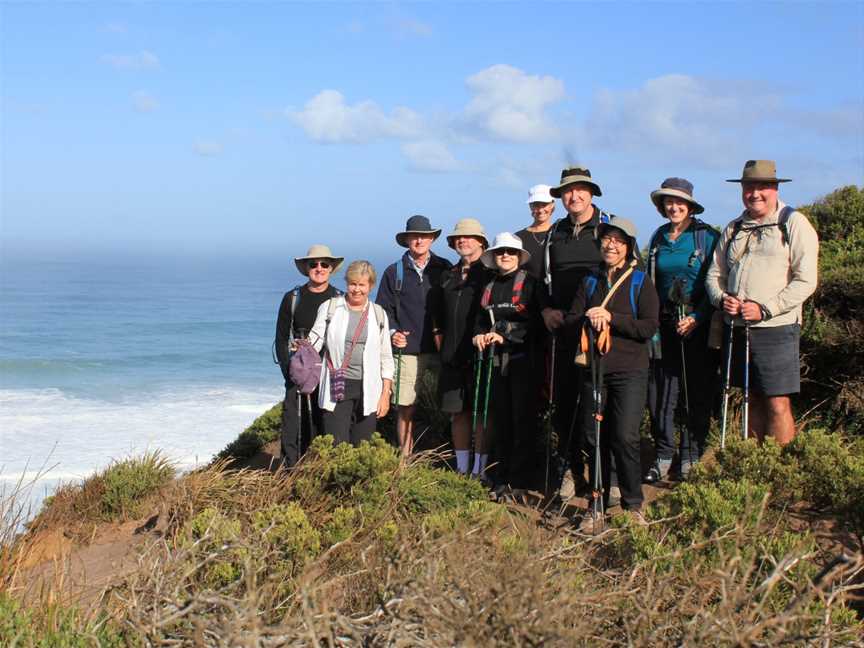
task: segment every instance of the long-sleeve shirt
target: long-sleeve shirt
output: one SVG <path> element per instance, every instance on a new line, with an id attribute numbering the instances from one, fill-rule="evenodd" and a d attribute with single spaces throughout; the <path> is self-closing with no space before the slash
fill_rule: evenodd
<path id="1" fill-rule="evenodd" d="M 450 262 L 430 252 L 429 260 L 419 274 L 407 251 L 397 262 L 387 267 L 382 277 L 376 300 L 386 311 L 392 329 L 407 332 L 407 345 L 402 352 L 407 354 L 436 353 L 433 331 L 433 305 L 439 299 L 434 293 L 440 290 L 440 280 L 442 273 L 450 267 Z M 402 281 L 401 292 L 396 290 L 397 277 L 396 264 L 402 265 Z"/>
<path id="2" fill-rule="evenodd" d="M 498 345 L 497 350 L 501 352 L 513 353 L 528 349 L 525 343 L 529 340 L 533 328 L 537 321 L 536 314 L 537 305 L 536 301 L 537 285 L 536 280 L 530 275 L 526 274 L 519 296 L 518 303 L 514 303 L 514 284 L 519 272 L 514 271 L 504 275 L 496 273 L 490 278 L 491 290 L 488 306 L 478 309 L 474 329 L 475 335 L 491 332 L 495 332 L 503 336 L 504 342 Z M 490 311 L 494 317 L 494 326 L 490 315 Z"/>
<path id="3" fill-rule="evenodd" d="M 441 279 L 440 303 L 434 307 L 436 325 L 443 336 L 441 351 L 441 363 L 456 367 L 470 367 L 473 357 L 473 351 L 471 341 L 483 291 L 492 276 L 492 271 L 486 268 L 479 259 L 470 265 L 464 280 L 461 265 L 454 266 L 443 273 Z"/>
<path id="4" fill-rule="evenodd" d="M 757 302 L 763 306 L 770 317 L 753 324 L 754 327 L 774 327 L 802 322 L 802 304 L 817 288 L 819 235 L 802 213 L 794 211 L 787 220 L 788 243 L 784 242 L 780 227 L 765 226 L 779 223 L 779 215 L 785 204 L 779 200 L 775 212 L 761 219 L 753 219 L 746 209 L 739 218 L 729 223 L 722 233 L 706 278 L 706 287 L 711 303 L 720 309 L 723 293 L 735 294 L 739 299 Z M 740 222 L 740 229 L 733 239 L 736 222 Z"/>
<path id="5" fill-rule="evenodd" d="M 649 276 L 645 276 L 636 301 L 636 316 L 630 301 L 631 285 L 634 277 L 633 273 L 619 286 L 605 307 L 610 313 L 611 348 L 602 360 L 604 373 L 622 372 L 649 368 L 648 342 L 655 334 L 659 325 L 659 301 L 654 285 Z M 565 322 L 566 332 L 575 339 L 581 334 L 581 327 L 586 323 L 585 312 L 595 306 L 600 306 L 612 286 L 627 268 L 623 267 L 615 271 L 608 280 L 605 268 L 595 275 L 598 283 L 589 299 L 586 281 L 581 282 Z"/>
<path id="6" fill-rule="evenodd" d="M 289 369 L 289 363 L 291 354 L 290 343 L 292 332 L 294 337 L 306 337 L 314 324 L 319 306 L 330 298 L 341 293 L 330 284 L 325 291 L 318 293 L 311 292 L 306 283 L 295 293 L 295 289 L 284 294 L 278 311 L 275 341 L 275 351 L 286 385 L 290 384 Z M 292 306 L 294 311 L 292 319 Z M 296 304 L 293 303 L 296 298 Z"/>

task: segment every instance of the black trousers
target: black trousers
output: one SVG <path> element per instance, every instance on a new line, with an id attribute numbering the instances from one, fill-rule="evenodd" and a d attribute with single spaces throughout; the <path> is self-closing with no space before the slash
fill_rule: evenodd
<path id="1" fill-rule="evenodd" d="M 709 323 L 702 324 L 689 336 L 683 339 L 684 366 L 681 359 L 681 339 L 675 331 L 675 323 L 664 321 L 661 325 L 662 359 L 652 361 L 652 373 L 648 397 L 652 434 L 658 459 L 671 460 L 675 452 L 675 415 L 687 425 L 682 425 L 679 446 L 679 457 L 693 462 L 699 460 L 706 449 L 713 399 L 715 394 L 719 357 L 716 352 L 708 348 Z M 689 402 L 689 416 L 685 416 L 685 397 L 683 380 L 684 367 L 686 364 L 687 398 Z"/>
<path id="2" fill-rule="evenodd" d="M 297 387 L 292 384 L 287 384 L 281 423 L 281 447 L 283 462 L 287 467 L 294 466 L 306 450 L 314 437 L 318 435 L 322 427 L 322 412 L 318 405 L 318 389 L 309 395 L 301 395 L 300 408 L 298 417 L 298 394 Z M 302 430 L 302 434 L 298 434 L 298 430 Z"/>
<path id="3" fill-rule="evenodd" d="M 556 342 L 554 377 L 554 390 L 555 414 L 553 418 L 553 425 L 559 441 L 559 452 L 564 461 L 573 469 L 574 476 L 581 475 L 584 469 L 586 447 L 583 431 L 577 418 L 583 370 L 574 364 L 575 351 L 567 346 L 565 336 L 559 335 Z"/>
<path id="4" fill-rule="evenodd" d="M 491 471 L 492 480 L 497 484 L 508 484 L 514 488 L 534 488 L 538 472 L 537 435 L 538 437 L 536 387 L 533 380 L 534 373 L 531 369 L 531 359 L 527 353 L 510 358 L 504 374 L 500 365 L 500 356 L 496 354 L 493 369 L 489 410 L 491 420 L 490 459 L 495 464 Z"/>
<path id="5" fill-rule="evenodd" d="M 642 502 L 640 448 L 640 425 L 647 391 L 649 372 L 647 368 L 638 370 L 605 374 L 603 378 L 602 401 L 603 417 L 600 436 L 601 473 L 604 490 L 604 503 L 608 503 L 611 463 L 614 458 L 623 507 L 629 509 L 640 509 Z M 585 370 L 586 379 L 582 383 L 582 392 L 579 416 L 589 455 L 589 466 L 590 482 L 594 484 L 594 471 L 595 431 L 593 411 L 593 394 L 590 370 Z"/>
<path id="6" fill-rule="evenodd" d="M 334 436 L 335 444 L 344 443 L 350 443 L 355 446 L 359 445 L 363 440 L 370 440 L 375 428 L 377 419 L 375 411 L 364 417 L 363 412 L 363 393 L 362 380 L 346 380 L 344 400 L 336 403 L 333 412 L 323 411 L 323 432 Z"/>

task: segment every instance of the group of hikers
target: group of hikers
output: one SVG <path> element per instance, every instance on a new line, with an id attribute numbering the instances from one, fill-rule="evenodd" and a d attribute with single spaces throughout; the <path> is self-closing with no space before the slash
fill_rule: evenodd
<path id="1" fill-rule="evenodd" d="M 647 258 L 642 259 L 633 222 L 601 210 L 593 201 L 603 193 L 588 168 L 565 167 L 557 186 L 533 185 L 527 198 L 532 223 L 515 233 L 501 232 L 490 242 L 480 221 L 462 218 L 445 237 L 458 259 L 454 264 L 430 250 L 443 231 L 416 214 L 394 238 L 405 254 L 383 271 L 375 302 L 369 300 L 378 276 L 369 261 L 355 260 L 346 269 L 344 293 L 330 283 L 345 259 L 316 244 L 294 262 L 308 281 L 285 294 L 279 309 L 274 353 L 286 380 L 281 441 L 284 465 L 294 466 L 313 436 L 324 433 L 355 445 L 371 436 L 377 423 L 394 405 L 398 440 L 403 457 L 413 453 L 415 409 L 423 375 L 437 374 L 437 406 L 450 416 L 456 471 L 482 479 L 499 498 L 528 490 L 557 491 L 564 500 L 585 492 L 591 504 L 583 522 L 596 524 L 606 508 L 616 504 L 641 523 L 642 484 L 683 477 L 704 454 L 714 405 L 723 393 L 722 433 L 725 441 L 729 388 L 744 388 L 743 434 L 788 443 L 796 435 L 789 396 L 800 391 L 799 337 L 803 303 L 817 283 L 818 236 L 806 217 L 779 200 L 775 162 L 751 159 L 738 179 L 745 211 L 719 231 L 698 218 L 704 211 L 687 179 L 667 178 L 649 197 L 664 223 L 648 238 Z M 640 427 L 647 402 L 656 457 L 643 467 L 640 451 Z M 553 221 L 557 198 L 567 214 Z"/>

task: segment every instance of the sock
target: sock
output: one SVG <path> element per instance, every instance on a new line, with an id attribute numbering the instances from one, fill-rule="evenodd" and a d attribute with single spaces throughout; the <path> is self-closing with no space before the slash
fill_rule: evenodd
<path id="1" fill-rule="evenodd" d="M 488 460 L 488 454 L 479 454 L 479 474 L 483 474 L 485 472 Z M 476 468 L 476 463 L 475 466 Z"/>
<path id="2" fill-rule="evenodd" d="M 470 455 L 470 450 L 456 450 L 455 452 L 457 467 L 457 471 L 461 474 L 467 474 L 469 469 Z"/>
<path id="3" fill-rule="evenodd" d="M 475 452 L 474 459 L 474 464 L 472 474 L 479 475 L 481 471 L 480 464 L 480 454 Z"/>

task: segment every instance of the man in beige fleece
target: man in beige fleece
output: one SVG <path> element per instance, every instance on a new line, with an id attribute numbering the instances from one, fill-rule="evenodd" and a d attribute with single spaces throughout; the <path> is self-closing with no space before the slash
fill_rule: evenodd
<path id="1" fill-rule="evenodd" d="M 746 163 L 741 178 L 727 181 L 741 183 L 744 212 L 726 227 L 716 248 L 713 261 L 706 278 L 706 287 L 711 302 L 726 314 L 727 326 L 733 324 L 732 385 L 743 386 L 745 324 L 750 327 L 750 403 L 749 432 L 761 440 L 770 435 L 783 446 L 796 436 L 789 395 L 800 392 L 799 342 L 803 303 L 814 291 L 817 284 L 818 236 L 805 216 L 784 204 L 778 197 L 778 184 L 789 180 L 776 177 L 776 164 L 769 160 L 751 160 Z"/>

